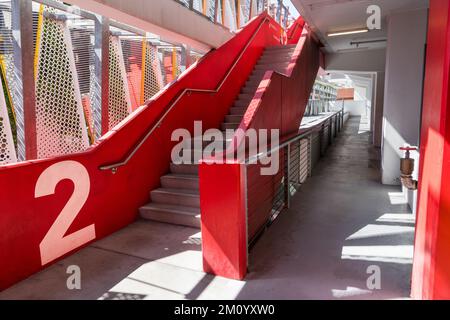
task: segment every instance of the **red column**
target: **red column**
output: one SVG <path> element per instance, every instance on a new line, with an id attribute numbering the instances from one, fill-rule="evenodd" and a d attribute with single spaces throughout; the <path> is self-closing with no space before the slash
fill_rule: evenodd
<path id="1" fill-rule="evenodd" d="M 210 273 L 232 279 L 243 279 L 247 270 L 247 234 L 245 196 L 245 165 L 240 163 L 214 164 L 201 163 L 199 168 L 201 220 L 203 265 L 204 271 Z"/>
<path id="2" fill-rule="evenodd" d="M 412 282 L 412 297 L 419 299 L 450 299 L 450 180 L 450 148 L 449 144 L 450 132 L 449 72 L 450 62 L 450 2 L 446 0 L 431 0 L 430 4 L 428 38 L 422 119 L 420 155 L 419 190 L 416 234 Z"/>

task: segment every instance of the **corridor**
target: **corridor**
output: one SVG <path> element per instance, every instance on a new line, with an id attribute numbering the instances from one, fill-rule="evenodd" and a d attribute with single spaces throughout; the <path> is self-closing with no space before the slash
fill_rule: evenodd
<path id="1" fill-rule="evenodd" d="M 312 175 L 292 200 L 290 209 L 283 213 L 255 246 L 250 258 L 251 272 L 247 279 L 247 285 L 238 298 L 309 299 L 332 299 L 336 298 L 367 299 L 403 298 L 409 297 L 414 231 L 414 218 L 404 200 L 399 188 L 379 184 L 378 156 L 376 150 L 369 148 L 369 124 L 366 118 L 351 117 L 335 141 L 313 171 Z M 372 265 L 380 267 L 381 290 L 368 290 L 366 283 L 368 277 L 367 268 Z"/>
<path id="2" fill-rule="evenodd" d="M 379 170 L 376 150 L 369 149 L 368 120 L 352 116 L 325 155 L 314 169 L 312 175 L 292 199 L 291 208 L 282 213 L 251 250 L 249 262 L 249 273 L 244 281 L 234 281 L 202 273 L 200 237 L 198 230 L 190 228 L 140 220 L 104 239 L 100 240 L 59 262 L 0 293 L 0 299 L 363 299 L 409 298 L 414 228 L 414 219 L 398 187 L 383 186 L 379 182 Z M 67 286 L 68 277 L 67 268 L 74 265 L 79 266 L 81 273 L 81 289 L 69 290 Z M 367 284 L 369 265 L 380 271 L 380 289 L 369 290 Z"/>

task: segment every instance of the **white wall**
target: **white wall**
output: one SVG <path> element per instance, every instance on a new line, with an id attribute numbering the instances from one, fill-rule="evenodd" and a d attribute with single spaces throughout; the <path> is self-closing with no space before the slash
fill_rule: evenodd
<path id="1" fill-rule="evenodd" d="M 421 102 L 423 79 L 424 57 L 426 39 L 427 19 L 427 10 L 417 10 L 405 12 L 395 13 L 388 18 L 388 39 L 386 57 L 385 89 L 383 115 L 382 165 L 382 183 L 387 184 L 399 184 L 399 161 L 402 154 L 397 148 L 406 145 L 418 146 L 419 141 Z"/>
<path id="2" fill-rule="evenodd" d="M 352 52 L 336 53 L 327 54 L 325 60 L 326 66 L 326 70 L 330 71 L 334 70 L 363 72 L 374 73 L 374 84 L 372 89 L 373 97 L 371 104 L 371 126 L 373 133 L 373 138 L 372 143 L 377 147 L 381 147 L 382 133 L 383 105 L 384 103 L 384 81 L 385 75 L 386 49 L 376 49 L 374 50 L 364 50 Z"/>
<path id="3" fill-rule="evenodd" d="M 370 111 L 367 107 L 367 103 L 366 100 L 356 100 L 352 101 L 345 101 L 344 106 L 345 113 L 346 112 L 348 112 L 350 116 L 368 116 Z"/>

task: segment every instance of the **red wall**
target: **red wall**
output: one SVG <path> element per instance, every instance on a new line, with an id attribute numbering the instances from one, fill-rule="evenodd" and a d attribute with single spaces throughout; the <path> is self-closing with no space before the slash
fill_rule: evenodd
<path id="1" fill-rule="evenodd" d="M 202 227 L 202 245 L 204 270 L 211 273 L 229 278 L 242 279 L 245 275 L 247 267 L 247 243 L 268 219 L 272 204 L 265 201 L 267 197 L 271 198 L 275 192 L 273 183 L 280 180 L 280 175 L 268 176 L 261 177 L 255 170 L 255 166 L 246 166 L 236 161 L 223 164 L 211 164 L 215 159 L 205 159 L 200 166 L 200 199 Z M 270 70 L 266 72 L 244 116 L 239 128 L 244 132 L 248 129 L 281 129 L 280 136 L 298 132 L 302 116 L 319 67 L 319 48 L 305 29 L 298 42 L 286 75 L 282 75 Z M 238 147 L 243 139 L 237 133 L 234 139 Z M 235 152 L 232 148 L 226 152 Z M 304 23 L 300 18 L 299 23 Z M 221 183 L 217 184 L 218 179 Z"/>
<path id="2" fill-rule="evenodd" d="M 303 29 L 303 35 L 299 39 L 286 76 L 271 72 L 267 72 L 245 116 L 240 128 L 244 130 L 249 128 L 258 129 L 280 129 L 280 138 L 297 133 L 319 68 L 319 48 L 307 31 Z M 258 230 L 266 223 L 271 213 L 272 203 L 268 203 L 267 199 L 272 199 L 277 191 L 277 187 L 282 178 L 284 161 L 282 152 L 280 152 L 279 159 L 280 169 L 277 175 L 271 176 L 261 176 L 255 168 L 250 167 L 248 179 L 249 186 L 248 195 L 248 222 L 249 238 L 253 237 Z M 252 185 L 258 185 L 258 188 L 251 188 Z"/>
<path id="3" fill-rule="evenodd" d="M 76 182 L 78 191 L 88 192 L 86 201 L 77 193 L 70 211 L 69 227 L 65 237 L 86 227 L 95 229 L 94 239 L 99 239 L 127 225 L 135 220 L 138 208 L 149 201 L 149 191 L 159 186 L 161 176 L 168 171 L 172 146 L 177 142 L 170 142 L 172 130 L 179 128 L 193 129 L 193 120 L 202 120 L 204 129 L 219 126 L 265 46 L 279 42 L 272 32 L 274 21 L 262 22 L 267 16 L 263 14 L 249 22 L 235 37 L 218 49 L 211 52 L 198 64 L 191 67 L 180 78 L 151 99 L 148 105 L 140 108 L 117 126 L 86 152 L 50 159 L 31 161 L 0 167 L 0 285 L 0 289 L 4 289 L 92 241 L 88 236 L 84 236 L 84 241 L 75 241 L 72 250 L 64 251 L 64 240 L 54 242 L 52 254 L 59 257 L 51 261 L 42 263 L 40 245 L 55 221 L 58 228 L 67 231 L 63 227 L 67 221 L 60 221 L 61 211 L 73 193 Z M 183 97 L 126 166 L 120 168 L 116 173 L 98 170 L 100 166 L 121 160 L 162 115 L 172 101 L 186 88 L 215 89 L 223 78 L 261 23 L 262 28 L 246 50 L 220 91 L 216 94 L 193 93 Z M 37 180 L 45 170 L 54 164 L 58 166 L 55 171 L 45 174 L 49 186 L 53 181 L 56 185 L 54 194 L 40 197 L 36 189 Z M 78 171 L 71 169 L 74 164 L 80 163 L 87 172 L 89 182 L 77 180 Z M 62 179 L 70 174 L 75 176 L 72 180 Z M 87 235 L 92 234 L 91 229 L 87 229 Z"/>
<path id="4" fill-rule="evenodd" d="M 430 4 L 426 64 L 422 118 L 420 153 L 420 162 L 418 204 L 412 284 L 412 297 L 419 299 L 450 299 L 450 184 L 448 180 L 450 173 L 450 102 L 449 98 L 450 86 L 449 79 L 450 57 L 450 2 L 446 0 L 431 0 Z"/>

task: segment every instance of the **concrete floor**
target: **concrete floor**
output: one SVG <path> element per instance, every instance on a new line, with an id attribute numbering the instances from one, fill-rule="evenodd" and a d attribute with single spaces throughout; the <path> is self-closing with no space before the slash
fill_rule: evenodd
<path id="1" fill-rule="evenodd" d="M 265 232 L 250 253 L 250 272 L 245 281 L 234 281 L 202 273 L 201 262 L 201 242 L 199 230 L 183 227 L 145 221 L 139 221 L 104 239 L 100 240 L 59 262 L 0 293 L 0 299 L 384 299 L 409 297 L 414 227 L 414 217 L 410 212 L 399 187 L 382 186 L 379 182 L 377 151 L 368 147 L 369 136 L 367 119 L 349 118 L 344 130 L 313 171 L 313 176 L 309 178 L 292 200 L 290 209 L 282 213 L 272 226 Z M 66 283 L 68 277 L 67 268 L 72 265 L 80 266 L 81 273 L 81 290 L 68 290 Z M 381 272 L 381 290 L 369 290 L 366 283 L 369 276 L 367 267 L 377 265 Z"/>

